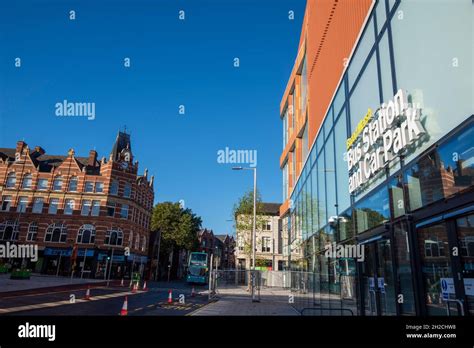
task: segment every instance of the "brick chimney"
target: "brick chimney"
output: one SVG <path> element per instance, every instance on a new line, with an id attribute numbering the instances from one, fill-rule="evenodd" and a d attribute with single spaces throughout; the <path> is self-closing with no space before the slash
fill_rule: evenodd
<path id="1" fill-rule="evenodd" d="M 27 144 L 23 141 L 18 141 L 16 147 L 16 153 L 22 153 L 23 148 L 27 146 Z"/>
<path id="2" fill-rule="evenodd" d="M 88 166 L 90 166 L 94 167 L 96 165 L 97 157 L 97 152 L 95 150 L 91 150 L 89 153 L 88 162 Z"/>

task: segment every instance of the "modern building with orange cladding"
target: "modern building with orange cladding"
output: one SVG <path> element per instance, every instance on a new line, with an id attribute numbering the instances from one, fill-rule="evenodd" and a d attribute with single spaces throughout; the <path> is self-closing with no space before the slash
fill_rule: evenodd
<path id="1" fill-rule="evenodd" d="M 283 203 L 280 208 L 284 253 L 288 270 L 292 271 L 292 288 L 297 294 L 297 309 L 316 307 L 324 315 L 474 315 L 474 148 L 472 20 L 474 8 L 470 0 L 435 0 L 430 2 L 407 0 L 308 0 L 295 61 L 280 103 L 280 120 L 283 126 L 283 150 L 279 162 L 283 178 Z"/>

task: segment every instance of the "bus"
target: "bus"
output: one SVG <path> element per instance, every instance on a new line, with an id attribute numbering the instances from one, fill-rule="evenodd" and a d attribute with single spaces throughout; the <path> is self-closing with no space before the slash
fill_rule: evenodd
<path id="1" fill-rule="evenodd" d="M 206 284 L 208 280 L 208 257 L 207 253 L 201 252 L 192 252 L 189 257 L 187 271 L 187 275 L 186 279 L 187 283 L 193 283 Z"/>

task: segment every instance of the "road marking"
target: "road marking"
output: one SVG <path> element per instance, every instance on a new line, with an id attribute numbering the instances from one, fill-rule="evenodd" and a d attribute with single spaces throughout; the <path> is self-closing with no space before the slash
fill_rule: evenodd
<path id="1" fill-rule="evenodd" d="M 3 308 L 0 309 L 0 314 L 1 314 L 37 309 L 55 307 L 69 304 L 72 305 L 76 303 L 85 303 L 93 301 L 125 296 L 125 295 L 130 296 L 138 294 L 139 293 L 125 292 L 120 292 L 122 293 L 117 293 L 105 295 L 95 296 L 91 297 L 90 300 L 76 299 L 75 303 L 71 303 L 70 300 L 66 300 L 53 302 L 22 306 L 17 307 Z"/>
<path id="2" fill-rule="evenodd" d="M 4 299 L 14 298 L 18 298 L 36 296 L 47 295 L 52 294 L 68 292 L 71 293 L 71 292 L 87 290 L 87 288 L 82 288 L 84 289 L 73 289 L 67 290 L 55 291 L 51 292 L 51 291 L 40 293 L 30 294 L 20 295 L 16 295 L 5 297 L 0 297 L 0 301 Z M 105 289 L 108 287 L 104 286 L 99 286 L 101 287 L 90 287 L 91 290 L 96 289 Z M 39 288 L 37 289 L 41 289 L 43 288 Z"/>

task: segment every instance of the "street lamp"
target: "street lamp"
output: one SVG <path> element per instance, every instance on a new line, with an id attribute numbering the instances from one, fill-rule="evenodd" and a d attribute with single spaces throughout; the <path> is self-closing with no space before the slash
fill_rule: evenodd
<path id="1" fill-rule="evenodd" d="M 252 241 L 252 270 L 255 270 L 256 254 L 256 201 L 257 179 L 257 168 L 255 167 L 248 168 L 244 167 L 233 167 L 232 170 L 253 170 L 254 172 L 254 182 L 253 203 L 253 220 Z"/>

